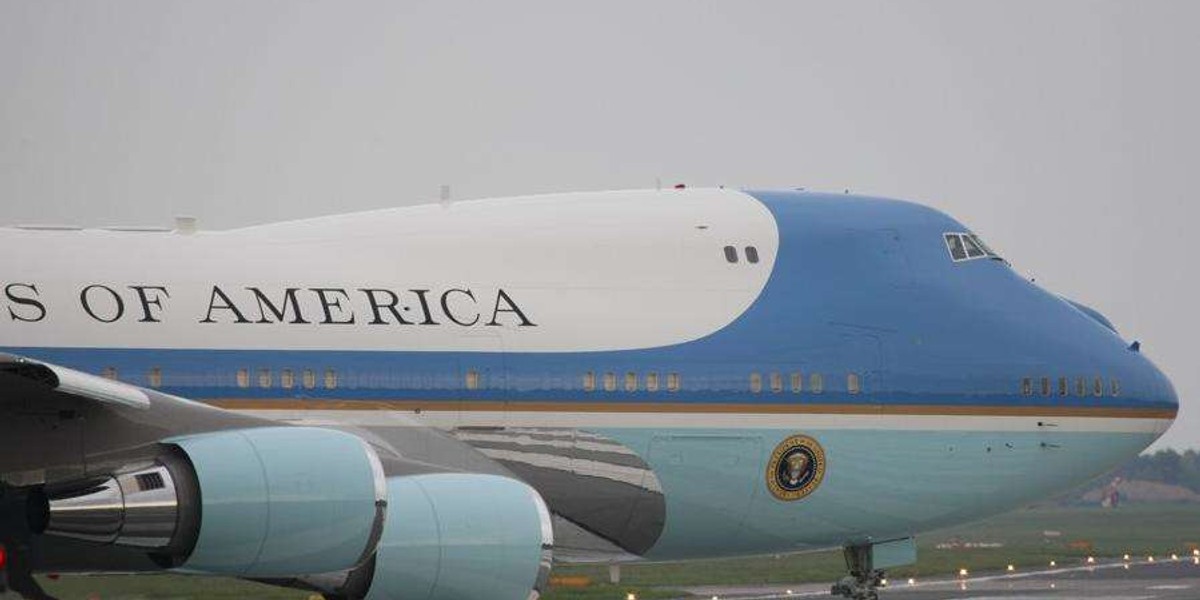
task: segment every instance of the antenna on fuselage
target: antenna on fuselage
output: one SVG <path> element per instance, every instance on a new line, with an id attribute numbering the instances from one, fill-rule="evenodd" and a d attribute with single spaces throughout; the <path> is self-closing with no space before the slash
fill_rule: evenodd
<path id="1" fill-rule="evenodd" d="M 175 233 L 182 235 L 189 235 L 194 234 L 197 230 L 197 218 L 193 216 L 175 216 Z"/>
<path id="2" fill-rule="evenodd" d="M 450 185 L 444 184 L 440 186 L 439 202 L 443 205 L 449 205 L 451 202 L 451 189 Z"/>

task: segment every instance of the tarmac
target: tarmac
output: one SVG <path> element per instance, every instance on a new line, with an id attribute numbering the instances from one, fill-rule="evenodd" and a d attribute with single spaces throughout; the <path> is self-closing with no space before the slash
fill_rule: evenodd
<path id="1" fill-rule="evenodd" d="M 888 586 L 880 590 L 880 600 L 1200 600 L 1200 565 L 1188 556 L 1177 561 L 1137 562 L 1112 561 L 1094 565 L 967 578 L 936 578 L 925 581 L 889 581 Z M 703 599 L 714 598 L 721 600 L 777 600 L 820 597 L 831 598 L 828 585 L 803 584 L 792 586 L 689 587 L 684 590 Z"/>

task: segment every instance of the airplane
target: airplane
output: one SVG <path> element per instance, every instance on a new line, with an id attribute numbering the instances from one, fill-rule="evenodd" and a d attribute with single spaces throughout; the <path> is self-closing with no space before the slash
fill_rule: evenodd
<path id="1" fill-rule="evenodd" d="M 830 591 L 848 598 L 876 598 L 885 570 L 915 561 L 917 534 L 994 515 L 1083 484 L 1139 453 L 1167 430 L 1177 414 L 1178 398 L 1169 380 L 1098 311 L 1045 290 L 1019 274 L 967 227 L 938 210 L 910 202 L 849 194 L 689 188 L 543 195 L 395 208 L 216 231 L 0 227 L 0 288 L 0 544 L 8 587 L 28 598 L 47 598 L 32 573 L 175 572 L 262 581 L 345 599 L 535 599 L 544 592 L 553 563 L 663 561 L 844 549 L 848 572 Z"/>

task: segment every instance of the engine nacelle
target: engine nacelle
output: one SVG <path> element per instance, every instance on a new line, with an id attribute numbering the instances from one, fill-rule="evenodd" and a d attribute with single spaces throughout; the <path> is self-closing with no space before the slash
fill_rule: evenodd
<path id="1" fill-rule="evenodd" d="M 356 571 L 302 579 L 303 584 L 340 597 L 373 600 L 447 600 L 467 598 L 487 598 L 491 600 L 536 600 L 544 589 L 550 573 L 553 536 L 550 514 L 540 495 L 529 485 L 511 478 L 481 474 L 438 473 L 389 478 L 388 514 L 381 542 L 373 559 Z"/>
<path id="2" fill-rule="evenodd" d="M 357 568 L 375 553 L 387 512 L 387 482 L 377 455 L 364 441 L 354 435 L 335 430 L 304 427 L 265 427 L 198 434 L 165 440 L 166 448 L 175 447 L 149 464 L 133 466 L 111 476 L 48 492 L 43 532 L 48 535 L 144 549 L 165 564 L 184 571 L 254 578 L 288 577 Z"/>

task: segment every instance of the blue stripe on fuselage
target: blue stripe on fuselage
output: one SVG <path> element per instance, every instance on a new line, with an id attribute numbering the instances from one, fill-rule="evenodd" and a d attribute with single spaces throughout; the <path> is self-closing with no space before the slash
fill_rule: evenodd
<path id="1" fill-rule="evenodd" d="M 855 196 L 781 192 L 752 192 L 775 215 L 780 233 L 779 252 L 768 284 L 756 302 L 731 325 L 703 339 L 668 347 L 630 351 L 553 353 L 505 353 L 289 350 L 32 348 L 14 347 L 3 350 L 95 373 L 114 367 L 123 380 L 145 386 L 148 369 L 161 368 L 164 391 L 195 399 L 236 398 L 430 399 L 583 402 L 673 402 L 810 403 L 1175 408 L 1177 403 L 1169 382 L 1141 354 L 1130 351 L 1119 337 L 1066 302 L 1017 276 L 1006 264 L 986 259 L 954 264 L 947 255 L 941 233 L 967 229 L 936 210 L 904 202 Z M 1068 396 L 1021 395 L 1021 379 L 1070 379 Z M 847 376 L 851 371 L 863 377 L 863 394 L 848 394 Z M 464 390 L 465 371 L 480 372 L 482 390 Z M 293 370 L 297 387 L 284 391 L 277 380 L 282 369 Z M 644 391 L 644 373 L 660 373 L 660 392 Z M 682 391 L 666 392 L 666 373 L 681 374 Z M 639 373 L 639 392 L 624 392 L 625 373 Z M 790 373 L 803 373 L 804 393 L 790 393 Z M 583 373 L 596 373 L 597 392 L 582 391 Z M 824 394 L 809 391 L 811 373 L 823 374 Z M 749 392 L 750 373 L 763 374 L 763 393 Z M 771 393 L 769 373 L 782 373 L 784 392 Z M 301 389 L 303 370 L 315 371 L 316 389 Z M 617 392 L 601 391 L 605 372 L 617 377 Z M 259 369 L 271 370 L 272 387 L 258 387 Z M 337 389 L 323 389 L 327 368 L 337 373 Z M 1087 396 L 1075 396 L 1074 381 L 1086 377 Z M 1104 396 L 1093 396 L 1091 386 L 1095 377 L 1103 378 Z M 249 371 L 249 387 L 238 387 L 237 371 Z M 1122 394 L 1112 397 L 1109 382 L 1119 379 Z"/>

